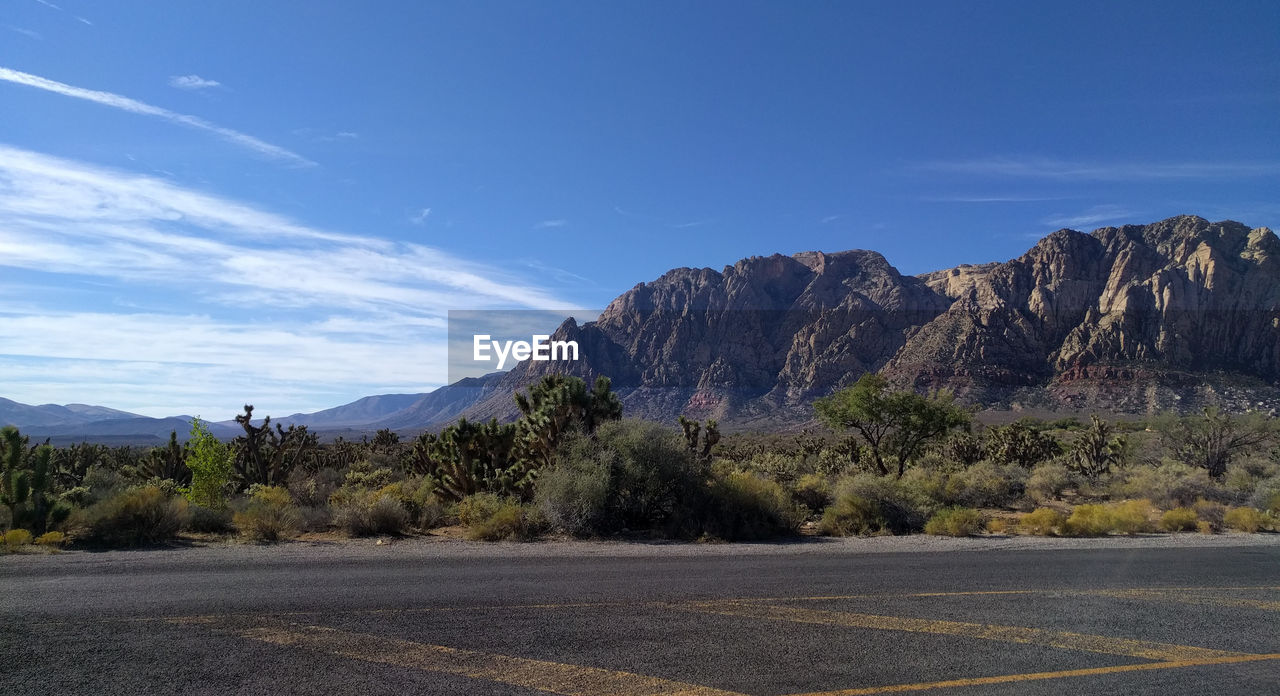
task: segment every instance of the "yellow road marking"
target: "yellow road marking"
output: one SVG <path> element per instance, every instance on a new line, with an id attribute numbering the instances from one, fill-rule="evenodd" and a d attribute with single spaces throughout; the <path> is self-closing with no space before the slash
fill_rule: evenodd
<path id="1" fill-rule="evenodd" d="M 1240 663 L 1280 659 L 1280 653 L 1273 654 L 1245 655 L 1212 659 L 1171 661 L 1047 672 L 1007 675 L 871 687 L 796 694 L 791 696 L 860 696 L 974 686 L 1114 674 L 1119 673 L 1157 670 Z"/>
<path id="2" fill-rule="evenodd" d="M 1201 660 L 1239 657 L 1246 654 L 1197 647 L 1034 628 L 818 610 L 781 606 L 723 602 L 682 605 L 692 610 L 721 615 L 870 629 L 938 634 L 1050 647 L 1163 661 Z"/>
<path id="3" fill-rule="evenodd" d="M 1167 601 L 1195 605 L 1216 606 L 1255 609 L 1267 611 L 1280 611 L 1280 601 L 1272 601 L 1232 597 L 1208 596 L 1201 594 L 1187 594 L 1187 590 L 1109 590 L 1095 592 L 1094 594 L 1120 599 L 1128 599 L 1158 601 Z"/>
<path id="4" fill-rule="evenodd" d="M 277 645 L 303 648 L 351 659 L 485 680 L 569 696 L 741 696 L 734 692 L 626 672 L 467 650 L 316 626 L 282 626 L 261 626 L 249 628 L 227 628 L 230 632 L 241 637 Z"/>

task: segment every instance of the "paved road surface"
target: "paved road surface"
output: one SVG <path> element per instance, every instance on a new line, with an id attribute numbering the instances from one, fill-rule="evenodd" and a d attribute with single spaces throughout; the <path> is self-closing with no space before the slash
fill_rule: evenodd
<path id="1" fill-rule="evenodd" d="M 0 558 L 0 694 L 535 694 L 683 696 L 922 693 L 940 696 L 972 694 L 1280 694 L 1280 547 L 956 552 L 876 554 L 829 552 L 736 554 L 730 546 L 705 554 L 673 554 L 667 546 L 618 557 L 543 557 L 525 550 L 512 554 L 316 554 L 295 546 L 279 555 L 211 549 Z"/>

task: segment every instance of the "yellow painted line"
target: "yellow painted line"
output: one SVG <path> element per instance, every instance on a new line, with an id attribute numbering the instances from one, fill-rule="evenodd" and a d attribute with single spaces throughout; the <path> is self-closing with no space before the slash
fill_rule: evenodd
<path id="1" fill-rule="evenodd" d="M 1267 611 L 1280 611 L 1280 601 L 1272 601 L 1244 598 L 1216 596 L 1200 594 L 1187 594 L 1187 591 L 1126 590 L 1097 591 L 1094 594 L 1120 599 L 1128 599 L 1152 601 L 1166 601 L 1194 605 L 1255 609 Z"/>
<path id="2" fill-rule="evenodd" d="M 1049 647 L 1162 661 L 1204 660 L 1240 657 L 1247 654 L 1189 646 L 1034 628 L 818 610 L 781 606 L 723 602 L 682 605 L 689 609 L 708 613 L 748 618 L 881 630 L 926 633 Z"/>
<path id="3" fill-rule="evenodd" d="M 791 696 L 859 696 L 975 686 L 1115 674 L 1122 673 L 1241 663 L 1280 659 L 1280 653 L 1273 654 L 1245 655 L 1212 659 L 1171 661 L 1093 668 L 984 677 L 860 688 L 796 694 Z"/>
<path id="4" fill-rule="evenodd" d="M 225 628 L 228 632 L 241 637 L 271 644 L 312 650 L 350 659 L 489 681 L 569 696 L 744 696 L 734 692 L 626 672 L 468 650 L 316 626 L 281 626 L 259 626 L 247 628 Z M 212 620 L 203 623 L 218 623 Z"/>

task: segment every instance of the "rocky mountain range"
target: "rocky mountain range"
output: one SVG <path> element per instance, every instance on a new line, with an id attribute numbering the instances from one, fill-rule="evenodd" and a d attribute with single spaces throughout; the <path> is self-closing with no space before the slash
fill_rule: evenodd
<path id="1" fill-rule="evenodd" d="M 475 416 L 512 416 L 508 393 L 549 371 L 611 375 L 629 414 L 668 420 L 680 414 L 744 423 L 808 420 L 812 399 L 854 381 L 865 371 L 883 371 L 895 384 L 920 390 L 952 389 L 962 400 L 988 407 L 1054 412 L 1145 413 L 1168 409 L 1190 410 L 1213 404 L 1236 410 L 1280 407 L 1280 239 L 1269 229 L 1184 215 L 1151 224 L 1100 228 L 1089 234 L 1063 229 L 1046 236 L 1020 258 L 905 277 L 872 250 L 746 258 L 722 270 L 678 268 L 615 299 L 595 323 L 561 325 L 557 337 L 579 339 L 584 360 L 571 364 L 525 363 L 503 376 L 491 395 L 463 412 Z"/>
<path id="2" fill-rule="evenodd" d="M 321 429 L 412 431 L 437 427 L 457 418 L 515 417 L 512 393 L 549 372 L 611 377 L 629 415 L 670 421 L 680 414 L 744 426 L 792 424 L 810 419 L 812 399 L 855 381 L 865 371 L 881 371 L 902 388 L 953 390 L 961 400 L 989 408 L 1058 413 L 1145 413 L 1168 409 L 1193 410 L 1212 403 L 1233 410 L 1280 408 L 1280 239 L 1269 229 L 1184 215 L 1151 224 L 1100 228 L 1088 234 L 1065 229 L 1050 234 L 1017 259 L 908 276 L 874 251 L 813 252 L 746 258 L 721 270 L 680 268 L 624 292 L 594 321 L 580 324 L 570 318 L 557 329 L 552 338 L 579 341 L 581 359 L 573 362 L 522 362 L 509 372 L 462 380 L 429 393 L 368 397 L 342 407 L 281 419 Z"/>

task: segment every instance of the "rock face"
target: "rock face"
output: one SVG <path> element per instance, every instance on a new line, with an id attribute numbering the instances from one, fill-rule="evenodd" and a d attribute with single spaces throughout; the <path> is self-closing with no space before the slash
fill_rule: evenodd
<path id="1" fill-rule="evenodd" d="M 1101 228 L 1088 235 L 1067 229 L 1055 232 L 1012 261 L 904 277 L 875 251 L 851 251 L 748 258 L 722 270 L 679 268 L 616 297 L 595 323 L 565 322 L 555 336 L 579 340 L 583 360 L 567 364 L 525 362 L 501 378 L 490 396 L 468 409 L 467 415 L 511 417 L 510 394 L 547 372 L 611 376 L 630 415 L 666 419 L 682 414 L 741 422 L 806 420 L 812 399 L 856 380 L 864 372 L 882 370 L 895 382 L 918 389 L 950 388 L 965 400 L 988 406 L 1024 406 L 1055 410 L 1099 409 L 1130 412 L 1218 403 L 1232 409 L 1280 404 L 1280 241 L 1271 230 L 1183 215 L 1149 225 Z"/>

